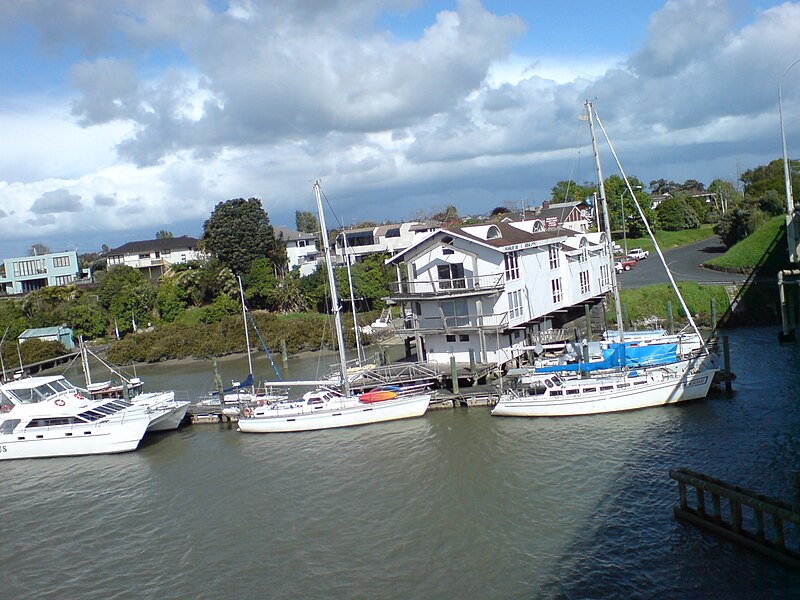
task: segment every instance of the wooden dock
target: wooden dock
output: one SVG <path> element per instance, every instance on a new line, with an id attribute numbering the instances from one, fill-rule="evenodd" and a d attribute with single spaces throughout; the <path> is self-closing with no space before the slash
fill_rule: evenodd
<path id="1" fill-rule="evenodd" d="M 800 472 L 794 473 L 795 497 L 795 506 L 779 499 L 769 497 L 688 469 L 669 470 L 669 476 L 678 482 L 679 505 L 674 508 L 675 516 L 750 549 L 770 557 L 796 569 L 800 569 Z M 688 487 L 695 489 L 693 494 L 687 492 Z M 769 518 L 770 526 L 765 523 L 765 515 Z"/>

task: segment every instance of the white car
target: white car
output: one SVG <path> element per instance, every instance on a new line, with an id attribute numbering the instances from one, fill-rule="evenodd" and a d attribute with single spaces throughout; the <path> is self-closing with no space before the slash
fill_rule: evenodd
<path id="1" fill-rule="evenodd" d="M 649 255 L 649 251 L 639 248 L 635 248 L 629 251 L 628 256 L 638 261 L 646 259 Z"/>

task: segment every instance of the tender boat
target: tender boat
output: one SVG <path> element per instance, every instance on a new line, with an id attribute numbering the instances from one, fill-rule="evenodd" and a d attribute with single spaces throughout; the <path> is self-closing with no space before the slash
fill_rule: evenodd
<path id="1" fill-rule="evenodd" d="M 151 412 L 144 406 L 138 406 L 122 399 L 92 399 L 85 390 L 78 389 L 62 376 L 38 376 L 19 380 L 0 385 L 0 460 L 113 453 L 131 451 L 137 448 L 151 421 Z"/>

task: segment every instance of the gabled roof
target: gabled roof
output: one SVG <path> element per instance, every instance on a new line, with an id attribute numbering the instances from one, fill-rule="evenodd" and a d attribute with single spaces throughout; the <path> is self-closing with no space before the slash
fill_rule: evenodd
<path id="1" fill-rule="evenodd" d="M 197 247 L 198 239 L 187 236 L 181 236 L 179 237 L 165 238 L 150 240 L 145 240 L 129 242 L 117 248 L 111 249 L 105 255 L 113 255 L 131 253 L 139 253 L 143 251 L 161 251 L 177 249 L 194 249 Z"/>
<path id="2" fill-rule="evenodd" d="M 282 238 L 287 241 L 315 239 L 315 234 L 311 233 L 300 232 L 284 226 L 273 226 L 274 234 L 276 238 Z"/>
<path id="3" fill-rule="evenodd" d="M 35 338 L 53 336 L 58 336 L 63 332 L 67 332 L 72 333 L 72 330 L 63 324 L 62 326 L 56 326 L 40 328 L 33 328 L 27 329 L 18 336 L 18 339 Z"/>

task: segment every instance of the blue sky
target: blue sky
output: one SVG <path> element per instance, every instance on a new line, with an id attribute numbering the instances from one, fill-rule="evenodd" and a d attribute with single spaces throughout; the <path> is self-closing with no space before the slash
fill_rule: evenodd
<path id="1" fill-rule="evenodd" d="M 586 125 L 578 120 L 585 99 L 592 98 L 627 171 L 647 183 L 654 179 L 736 180 L 738 173 L 781 156 L 776 88 L 785 68 L 800 55 L 800 2 L 700 0 L 589 2 L 370 0 L 28 0 L 0 5 L 0 256 L 24 255 L 33 243 L 87 252 L 153 236 L 160 229 L 197 236 L 216 203 L 235 197 L 260 197 L 273 224 L 293 227 L 295 210 L 314 210 L 311 184 L 319 178 L 341 222 L 419 219 L 452 204 L 463 214 L 484 213 L 499 205 L 538 204 L 557 181 L 570 178 L 583 182 L 594 178 Z M 786 76 L 783 91 L 789 153 L 800 146 L 800 65 Z M 606 152 L 604 174 L 617 172 Z"/>

